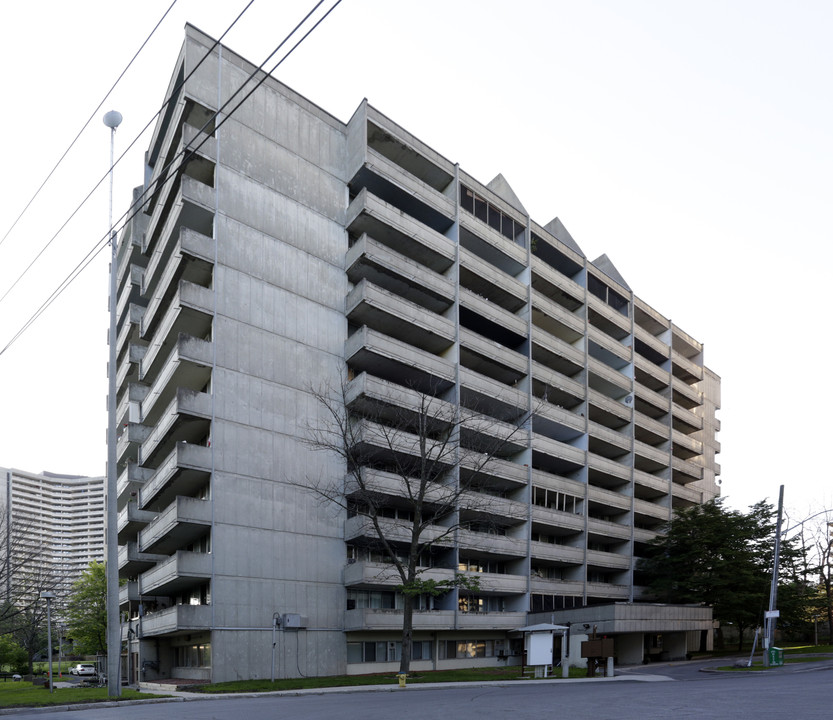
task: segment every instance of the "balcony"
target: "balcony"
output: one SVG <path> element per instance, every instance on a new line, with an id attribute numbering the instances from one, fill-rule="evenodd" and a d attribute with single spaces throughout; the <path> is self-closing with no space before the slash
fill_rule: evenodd
<path id="1" fill-rule="evenodd" d="M 143 573 L 140 577 L 142 593 L 170 596 L 192 587 L 199 582 L 209 580 L 212 572 L 212 557 L 210 553 L 201 553 L 179 550 L 172 557 L 163 556 L 164 560 L 151 569 Z"/>
<path id="2" fill-rule="evenodd" d="M 526 267 L 526 249 L 513 242 L 496 230 L 467 212 L 462 211 L 459 218 L 460 246 L 514 278 Z"/>
<path id="3" fill-rule="evenodd" d="M 585 336 L 585 326 L 584 319 L 567 310 L 562 306 L 534 289 L 531 294 L 532 300 L 533 324 L 554 336 L 570 344 Z"/>
<path id="4" fill-rule="evenodd" d="M 453 344 L 455 337 L 455 328 L 453 322 L 391 292 L 374 285 L 366 280 L 362 280 L 347 295 L 345 311 L 349 321 L 359 326 L 364 325 L 388 336 L 433 354 L 440 354 Z"/>
<path id="5" fill-rule="evenodd" d="M 534 360 L 556 371 L 569 376 L 582 371 L 584 367 L 584 353 L 578 348 L 534 325 L 532 331 L 532 337 L 533 347 L 532 351 Z"/>
<path id="6" fill-rule="evenodd" d="M 130 499 L 138 496 L 139 491 L 150 478 L 152 474 L 151 470 L 138 466 L 135 462 L 130 462 L 124 470 L 120 474 L 117 481 L 117 495 L 118 499 L 117 508 L 120 512 L 125 507 Z"/>
<path id="7" fill-rule="evenodd" d="M 461 285 L 476 295 L 481 297 L 511 313 L 515 313 L 527 304 L 527 289 L 525 284 L 497 268 L 466 249 L 460 248 L 460 279 Z"/>
<path id="8" fill-rule="evenodd" d="M 508 385 L 512 385 L 528 373 L 528 359 L 519 353 L 494 340 L 489 339 L 471 330 L 460 328 L 460 344 L 461 364 L 466 368 Z"/>
<path id="9" fill-rule="evenodd" d="M 170 554 L 178 549 L 186 546 L 205 534 L 212 521 L 211 501 L 179 496 L 170 506 L 161 513 L 139 533 L 138 544 L 141 551 Z"/>
<path id="10" fill-rule="evenodd" d="M 198 443 L 209 433 L 212 413 L 212 399 L 209 394 L 178 388 L 175 398 L 161 415 L 159 420 L 141 446 L 142 465 L 154 468 L 179 442 Z"/>
<path id="11" fill-rule="evenodd" d="M 530 588 L 531 593 L 538 594 L 547 594 L 573 596 L 582 596 L 584 591 L 584 583 L 580 581 L 562 580 L 558 579 L 544 578 L 533 575 L 531 579 Z"/>
<path id="12" fill-rule="evenodd" d="M 182 333 L 199 339 L 207 335 L 211 327 L 213 316 L 213 291 L 183 280 L 179 284 L 178 289 L 152 337 L 144 338 L 150 342 L 141 365 L 141 379 L 147 384 L 152 384 L 160 366 L 170 353 L 171 346 Z"/>
<path id="13" fill-rule="evenodd" d="M 345 611 L 344 618 L 344 630 L 348 632 L 353 631 L 397 631 L 401 633 L 403 620 L 403 611 L 392 609 L 368 608 L 360 608 Z M 437 610 L 425 611 L 415 610 L 413 614 L 413 628 L 415 632 L 447 630 L 454 629 L 455 612 L 450 610 Z"/>
<path id="14" fill-rule="evenodd" d="M 198 632 L 210 629 L 212 621 L 212 609 L 210 605 L 182 605 L 173 606 L 165 609 L 149 613 L 142 618 L 142 636 L 147 637 L 186 632 Z"/>
<path id="15" fill-rule="evenodd" d="M 149 435 L 152 428 L 136 423 L 128 422 L 126 426 L 121 426 L 121 432 L 117 439 L 116 447 L 117 467 L 123 467 L 129 462 L 137 463 L 138 459 L 140 445 Z"/>
<path id="16" fill-rule="evenodd" d="M 346 212 L 346 225 L 349 232 L 357 236 L 365 234 L 410 259 L 439 273 L 443 273 L 454 263 L 455 251 L 453 244 L 440 233 L 419 222 L 395 207 L 377 197 L 366 189 L 362 189 L 350 204 Z"/>
<path id="17" fill-rule="evenodd" d="M 609 552 L 594 550 L 587 550 L 587 565 L 590 566 L 603 569 L 613 569 L 626 570 L 630 569 L 631 559 L 630 555 L 622 555 Z"/>
<path id="18" fill-rule="evenodd" d="M 454 384 L 455 376 L 453 365 L 449 361 L 373 330 L 365 326 L 353 333 L 345 342 L 345 353 L 348 363 L 359 372 L 363 371 L 398 382 L 403 385 L 409 384 L 418 390 L 440 392 Z"/>
<path id="19" fill-rule="evenodd" d="M 531 556 L 535 559 L 547 561 L 560 565 L 579 565 L 584 563 L 584 548 L 545 542 L 531 541 Z"/>
<path id="20" fill-rule="evenodd" d="M 439 232 L 444 232 L 452 225 L 454 214 L 454 205 L 451 199 L 368 146 L 366 152 L 364 164 L 356 173 L 349 184 L 353 192 L 360 188 L 366 189 L 416 219 Z"/>
<path id="21" fill-rule="evenodd" d="M 119 545 L 123 545 L 129 541 L 135 541 L 140 530 L 143 528 L 156 517 L 155 513 L 140 509 L 136 502 L 128 502 L 125 508 L 118 513 L 117 528 L 118 526 L 118 541 Z"/>
<path id="22" fill-rule="evenodd" d="M 145 234 L 143 253 L 149 257 L 155 252 L 168 252 L 165 245 L 171 237 L 178 237 L 181 227 L 188 227 L 207 236 L 212 236 L 215 197 L 212 187 L 183 173 L 178 182 L 165 184 L 169 192 L 175 191 L 175 196 L 166 198 L 166 202 L 156 204 Z"/>
<path id="23" fill-rule="evenodd" d="M 527 616 L 526 612 L 517 612 L 505 611 L 503 612 L 460 612 L 457 617 L 457 629 L 464 631 L 479 631 L 502 630 L 506 631 L 515 630 L 525 625 Z"/>
<path id="24" fill-rule="evenodd" d="M 629 597 L 629 586 L 625 585 L 609 583 L 597 583 L 587 582 L 587 595 L 599 598 L 607 598 L 612 601 L 617 600 L 627 600 Z"/>
<path id="25" fill-rule="evenodd" d="M 459 293 L 461 310 L 469 313 L 469 323 L 472 329 L 497 341 L 513 347 L 516 343 L 513 337 L 520 340 L 528 335 L 527 320 L 511 312 L 468 289 L 461 287 Z"/>
<path id="26" fill-rule="evenodd" d="M 536 527 L 542 525 L 541 531 L 545 533 L 552 532 L 552 529 L 564 530 L 568 530 L 576 533 L 584 531 L 585 519 L 583 515 L 556 510 L 536 505 L 532 505 L 532 520 Z"/>
<path id="27" fill-rule="evenodd" d="M 349 280 L 354 284 L 367 280 L 384 289 L 402 296 L 435 313 L 442 314 L 453 304 L 455 295 L 454 285 L 449 278 L 434 272 L 364 234 L 348 250 L 345 261 Z"/>
<path id="28" fill-rule="evenodd" d="M 371 589 L 376 588 L 388 588 L 402 584 L 401 577 L 392 564 L 371 562 L 357 562 L 346 565 L 344 569 L 344 584 L 348 587 L 359 587 Z M 448 581 L 452 580 L 456 574 L 453 570 L 444 568 L 423 568 L 419 576 L 420 580 Z"/>
<path id="29" fill-rule="evenodd" d="M 130 542 L 119 548 L 118 557 L 119 576 L 128 578 L 137 576 L 140 572 L 154 566 L 156 563 L 167 559 L 165 555 L 160 555 L 144 553 L 139 553 L 136 542 Z"/>
<path id="30" fill-rule="evenodd" d="M 209 483 L 211 472 L 211 448 L 180 442 L 151 475 L 140 492 L 140 507 L 160 511 L 167 507 L 177 495 L 192 495 Z"/>
<path id="31" fill-rule="evenodd" d="M 186 227 L 181 227 L 176 242 L 171 244 L 170 254 L 165 255 L 164 262 L 161 254 L 155 254 L 144 275 L 144 295 L 151 298 L 146 311 L 143 323 L 144 334 L 152 333 L 161 314 L 178 288 L 179 281 L 183 280 L 202 287 L 208 287 L 212 280 L 214 256 L 214 242 L 212 238 Z"/>
<path id="32" fill-rule="evenodd" d="M 210 379 L 213 362 L 211 342 L 180 334 L 175 341 L 169 355 L 160 369 L 141 406 L 142 419 L 145 424 L 152 425 L 158 422 L 162 412 L 166 409 L 180 389 L 198 391 L 205 387 Z"/>
<path id="33" fill-rule="evenodd" d="M 461 529 L 458 532 L 458 544 L 461 549 L 513 557 L 522 557 L 526 555 L 526 540 L 522 538 L 511 537 L 511 536 L 477 532 Z"/>
<path id="34" fill-rule="evenodd" d="M 588 534 L 598 538 L 618 540 L 625 541 L 629 541 L 631 536 L 631 525 L 624 525 L 608 521 L 590 517 L 588 520 Z"/>
<path id="35" fill-rule="evenodd" d="M 361 538 L 374 539 L 378 537 L 369 516 L 357 515 L 346 520 L 344 526 L 345 538 L 347 542 Z M 401 543 L 411 543 L 412 523 L 405 520 L 397 520 L 386 518 L 379 518 L 379 523 L 385 536 L 390 542 Z M 451 546 L 453 537 L 449 533 L 449 528 L 438 526 L 430 526 L 422 531 L 421 542 L 433 541 L 442 546 Z"/>
<path id="36" fill-rule="evenodd" d="M 630 318 L 588 292 L 587 297 L 587 308 L 589 324 L 610 336 L 612 338 L 618 340 L 631 334 L 631 325 Z"/>

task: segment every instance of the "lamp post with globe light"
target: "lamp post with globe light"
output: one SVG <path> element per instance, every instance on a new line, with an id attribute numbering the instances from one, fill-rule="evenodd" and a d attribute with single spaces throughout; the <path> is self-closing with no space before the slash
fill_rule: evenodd
<path id="1" fill-rule="evenodd" d="M 108 419 L 107 446 L 106 568 L 107 664 L 107 684 L 109 697 L 118 697 L 120 693 L 120 665 L 121 645 L 118 600 L 118 542 L 117 535 L 116 398 L 116 341 L 117 287 L 117 238 L 112 219 L 114 147 L 115 132 L 123 118 L 119 112 L 112 110 L 104 114 L 103 121 L 110 130 L 109 212 L 108 223 L 111 249 L 109 297 Z"/>

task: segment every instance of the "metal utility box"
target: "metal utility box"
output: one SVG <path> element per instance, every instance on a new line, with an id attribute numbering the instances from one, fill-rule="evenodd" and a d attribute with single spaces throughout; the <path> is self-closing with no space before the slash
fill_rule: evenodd
<path id="1" fill-rule="evenodd" d="M 770 666 L 783 666 L 784 662 L 783 649 L 776 647 L 770 647 L 768 650 L 768 661 Z"/>
<path id="2" fill-rule="evenodd" d="M 302 629 L 307 627 L 308 618 L 297 613 L 285 613 L 282 617 L 282 626 L 284 630 L 291 629 Z"/>
<path id="3" fill-rule="evenodd" d="M 614 642 L 612 638 L 603 638 L 599 639 L 583 641 L 581 645 L 581 658 L 614 657 Z"/>

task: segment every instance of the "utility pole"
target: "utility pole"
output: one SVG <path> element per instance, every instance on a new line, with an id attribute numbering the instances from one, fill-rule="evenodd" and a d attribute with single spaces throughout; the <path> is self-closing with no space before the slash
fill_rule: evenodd
<path id="1" fill-rule="evenodd" d="M 769 649 L 773 646 L 775 634 L 777 615 L 776 607 L 777 597 L 777 591 L 779 571 L 779 560 L 781 531 L 783 508 L 784 486 L 780 485 L 777 521 L 774 549 L 773 570 L 771 584 L 769 606 L 769 610 L 766 614 L 765 620 L 764 655 L 763 662 L 764 666 L 769 666 Z"/>

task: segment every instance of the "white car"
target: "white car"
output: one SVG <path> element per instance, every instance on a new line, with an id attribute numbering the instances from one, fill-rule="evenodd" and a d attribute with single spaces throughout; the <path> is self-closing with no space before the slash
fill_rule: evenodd
<path id="1" fill-rule="evenodd" d="M 69 671 L 70 675 L 85 676 L 96 676 L 96 667 L 94 663 L 79 663 L 71 667 Z"/>

